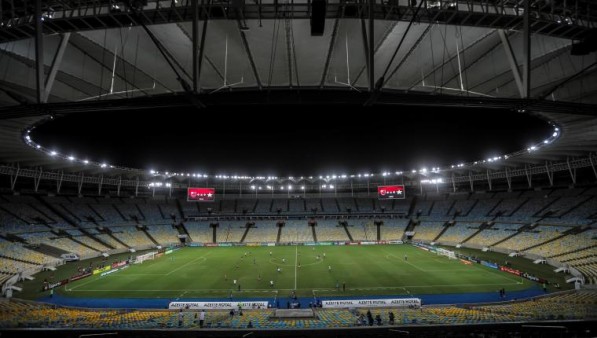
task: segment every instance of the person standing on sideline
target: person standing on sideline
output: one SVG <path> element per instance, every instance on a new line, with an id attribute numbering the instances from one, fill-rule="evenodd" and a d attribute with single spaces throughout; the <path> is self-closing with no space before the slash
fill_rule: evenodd
<path id="1" fill-rule="evenodd" d="M 180 328 L 183 324 L 184 317 L 184 313 L 182 311 L 182 309 L 181 309 L 178 315 L 178 325 Z"/>
<path id="2" fill-rule="evenodd" d="M 199 317 L 199 324 L 200 328 L 203 328 L 205 317 L 205 310 L 202 310 Z"/>

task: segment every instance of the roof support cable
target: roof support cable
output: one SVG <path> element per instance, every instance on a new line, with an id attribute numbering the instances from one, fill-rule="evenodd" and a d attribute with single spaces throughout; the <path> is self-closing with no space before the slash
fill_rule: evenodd
<path id="1" fill-rule="evenodd" d="M 405 39 L 413 24 L 416 20 L 418 18 L 418 14 L 422 6 L 427 1 L 420 1 L 418 6 L 413 14 L 411 19 L 402 37 L 393 54 L 384 71 L 375 83 L 375 87 L 370 97 L 364 104 L 365 106 L 369 106 L 374 104 L 381 93 L 381 90 L 385 81 L 384 79 L 388 72 L 397 54 L 405 40 Z"/>
<path id="2" fill-rule="evenodd" d="M 470 92 L 468 89 L 468 81 L 467 68 L 466 61 L 465 52 L 467 48 L 465 47 L 463 37 L 462 30 L 462 26 L 457 27 L 459 30 L 460 44 L 462 47 L 462 63 L 464 71 L 461 71 L 461 81 L 462 83 L 462 78 L 464 75 L 464 82 L 463 89 L 466 89 L 466 95 L 470 97 Z M 460 62 L 459 60 L 459 64 L 460 66 Z"/>
<path id="3" fill-rule="evenodd" d="M 97 100 L 101 99 L 102 95 L 103 87 L 103 83 L 104 67 L 101 67 L 100 78 L 99 87 L 98 85 L 99 90 Z M 105 55 L 106 49 L 107 48 L 102 48 L 102 57 L 101 64 L 105 66 Z M 107 29 L 105 29 L 104 32 L 104 41 L 103 46 L 105 47 L 107 42 Z"/>
<path id="4" fill-rule="evenodd" d="M 275 18 L 273 22 L 274 23 L 272 33 L 272 41 L 270 53 L 270 59 L 268 77 L 268 87 L 272 87 L 271 86 L 273 80 L 273 76 L 276 56 L 278 39 L 279 39 L 279 35 L 280 23 L 278 18 Z"/>
<path id="5" fill-rule="evenodd" d="M 559 89 L 569 82 L 575 79 L 592 68 L 596 66 L 597 66 L 597 61 L 596 61 L 585 67 L 578 72 L 567 78 L 562 81 L 552 88 L 546 91 L 537 98 L 541 99 L 545 99 L 545 98 Z"/>
<path id="6" fill-rule="evenodd" d="M 436 76 L 436 72 L 438 68 L 443 66 L 437 66 L 436 68 L 435 61 L 435 56 L 434 45 L 432 37 L 433 32 L 432 29 L 429 35 L 429 39 L 431 55 L 431 60 L 433 72 L 432 71 L 433 77 L 432 82 L 435 87 L 437 82 Z M 431 86 L 431 81 L 429 81 L 429 86 Z M 437 28 L 437 25 L 434 26 Z"/>
<path id="7" fill-rule="evenodd" d="M 348 35 L 346 32 L 345 40 L 346 60 L 347 81 L 346 83 L 338 81 L 336 76 L 334 76 L 334 80 L 336 84 L 338 84 L 349 87 L 352 90 L 356 90 L 354 91 L 360 92 L 360 90 L 355 87 L 351 81 L 350 74 L 349 54 L 348 43 Z"/>
<path id="8" fill-rule="evenodd" d="M 228 59 L 228 35 L 226 35 L 225 40 L 225 50 L 224 71 L 224 76 L 223 85 L 220 87 L 210 92 L 209 94 L 211 94 L 215 93 L 224 89 L 229 89 L 234 86 L 239 85 L 244 83 L 244 77 L 241 76 L 241 78 L 239 82 L 233 83 L 228 83 L 227 79 Z"/>
<path id="9" fill-rule="evenodd" d="M 298 68 L 297 58 L 296 54 L 296 50 L 293 26 L 292 24 L 294 21 L 294 11 L 291 12 L 290 30 L 292 53 L 294 65 L 295 74 L 297 87 L 301 88 L 300 87 L 300 82 Z"/>
<path id="10" fill-rule="evenodd" d="M 288 1 L 287 1 L 284 8 L 285 10 L 284 18 L 285 38 L 286 45 L 287 67 L 289 84 L 289 88 L 292 89 L 293 87 L 293 70 L 292 57 L 291 34 L 291 26 L 292 24 L 290 20 L 288 15 L 289 11 L 288 6 Z"/>
<path id="11" fill-rule="evenodd" d="M 136 7 L 132 1 L 133 0 L 128 0 L 127 5 L 133 14 L 133 15 L 143 28 L 172 70 L 175 74 L 177 78 L 188 98 L 191 104 L 192 104 L 198 108 L 204 108 L 205 106 L 194 94 L 192 88 L 180 74 L 167 54 L 164 47 L 153 33 L 149 29 L 145 23 L 145 18 L 139 13 L 142 11 L 142 7 Z"/>
<path id="12" fill-rule="evenodd" d="M 133 27 L 129 26 L 123 39 L 123 35 L 122 28 L 119 29 L 120 44 L 121 44 L 120 48 L 121 52 L 121 58 L 125 61 L 125 57 L 124 53 L 125 47 L 127 44 L 130 32 L 132 28 Z M 128 94 L 130 91 L 129 86 L 129 82 L 127 79 L 127 68 L 125 63 L 123 63 L 122 72 L 123 70 L 124 84 L 125 88 L 126 96 L 128 99 Z M 116 59 L 116 54 L 115 57 Z"/>
<path id="13" fill-rule="evenodd" d="M 441 81 L 439 86 L 435 85 L 435 89 L 439 88 L 440 89 L 440 93 L 443 93 L 443 90 L 446 89 L 444 85 L 445 81 L 444 80 L 444 74 L 445 76 L 444 68 L 446 65 L 446 56 L 447 54 L 449 60 L 451 61 L 450 54 L 448 49 L 447 36 L 448 36 L 447 31 L 447 25 L 444 25 L 444 30 L 443 34 L 441 30 L 438 26 L 438 30 L 442 39 L 442 52 L 441 73 Z M 452 68 L 452 72 L 456 74 L 456 71 L 453 66 L 451 62 L 449 62 L 448 61 L 449 64 Z"/>

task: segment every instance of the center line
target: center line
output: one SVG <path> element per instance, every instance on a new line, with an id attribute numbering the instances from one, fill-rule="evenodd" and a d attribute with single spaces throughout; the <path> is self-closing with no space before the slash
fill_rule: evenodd
<path id="1" fill-rule="evenodd" d="M 295 291 L 297 288 L 297 270 L 298 252 L 298 246 L 295 246 L 295 271 L 294 286 Z"/>

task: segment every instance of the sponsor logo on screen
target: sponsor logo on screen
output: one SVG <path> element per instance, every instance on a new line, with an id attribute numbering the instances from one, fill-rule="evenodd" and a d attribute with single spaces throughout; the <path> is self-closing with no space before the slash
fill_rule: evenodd
<path id="1" fill-rule="evenodd" d="M 216 200 L 215 199 L 215 189 L 213 188 L 188 188 L 187 196 L 187 200 L 190 201 L 208 202 Z"/>
<path id="2" fill-rule="evenodd" d="M 378 189 L 378 198 L 381 199 L 404 199 L 405 197 L 405 193 L 404 186 L 402 185 L 393 185 L 389 186 L 379 186 Z"/>

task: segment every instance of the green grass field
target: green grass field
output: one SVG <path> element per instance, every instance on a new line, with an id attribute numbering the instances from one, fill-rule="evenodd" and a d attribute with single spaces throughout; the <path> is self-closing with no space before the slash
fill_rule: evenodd
<path id="1" fill-rule="evenodd" d="M 232 291 L 233 297 L 268 297 L 279 291 L 285 293 L 295 289 L 298 296 L 361 295 L 459 293 L 474 292 L 494 292 L 503 287 L 510 291 L 521 290 L 531 287 L 534 283 L 525 279 L 476 264 L 469 265 L 424 251 L 409 245 L 380 245 L 376 246 L 303 246 L 195 248 L 185 248 L 157 259 L 134 265 L 124 270 L 102 277 L 98 275 L 71 283 L 56 292 L 71 297 L 137 297 L 141 298 L 204 297 L 228 297 Z M 28 291 L 31 298 L 44 294 Z M 30 285 L 40 284 L 41 275 Z M 346 283 L 346 291 L 342 291 L 342 284 Z M 72 269 L 76 263 L 66 265 Z M 270 280 L 274 280 L 274 286 L 270 287 Z M 338 282 L 339 290 L 335 289 Z"/>

